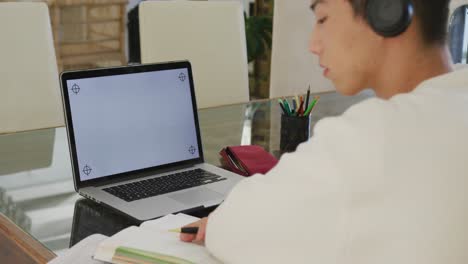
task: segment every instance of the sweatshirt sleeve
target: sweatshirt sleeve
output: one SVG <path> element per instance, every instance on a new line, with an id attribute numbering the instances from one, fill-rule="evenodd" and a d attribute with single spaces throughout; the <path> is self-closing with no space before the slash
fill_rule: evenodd
<path id="1" fill-rule="evenodd" d="M 316 125 L 313 137 L 307 142 L 300 145 L 295 153 L 283 155 L 278 165 L 266 175 L 256 175 L 245 179 L 235 186 L 224 202 L 210 215 L 207 226 L 206 245 L 210 252 L 225 263 L 335 263 L 344 252 L 343 245 L 348 238 L 347 221 L 347 207 L 355 178 L 363 181 L 381 169 L 381 153 L 384 131 L 383 123 L 384 117 L 383 111 L 384 103 L 379 99 L 371 99 L 352 107 L 341 116 L 323 119 Z"/>

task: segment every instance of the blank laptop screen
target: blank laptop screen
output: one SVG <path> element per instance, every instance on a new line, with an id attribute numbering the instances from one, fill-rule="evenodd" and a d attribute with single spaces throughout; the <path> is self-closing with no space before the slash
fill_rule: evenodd
<path id="1" fill-rule="evenodd" d="M 84 181 L 121 173 L 188 160 L 195 159 L 200 157 L 190 84 L 187 68 L 176 69 L 77 79 L 73 80 L 67 80 L 67 85 L 80 179 Z"/>

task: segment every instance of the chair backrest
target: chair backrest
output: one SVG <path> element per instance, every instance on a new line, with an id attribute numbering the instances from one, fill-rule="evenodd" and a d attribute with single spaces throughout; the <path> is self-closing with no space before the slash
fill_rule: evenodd
<path id="1" fill-rule="evenodd" d="M 448 31 L 448 43 L 450 51 L 452 56 L 453 62 L 458 63 L 467 63 L 466 46 L 466 35 L 468 34 L 468 30 L 466 22 L 468 16 L 467 11 L 468 0 L 452 0 L 450 3 L 450 15 L 449 22 L 450 20 Z"/>
<path id="2" fill-rule="evenodd" d="M 334 90 L 332 83 L 323 76 L 323 71 L 319 65 L 318 58 L 309 52 L 308 46 L 310 35 L 313 29 L 314 21 L 314 15 L 308 7 L 310 6 L 310 0 L 275 0 L 273 28 L 272 54 L 270 88 L 270 98 L 300 94 L 304 94 L 310 84 L 312 93 Z"/>
<path id="3" fill-rule="evenodd" d="M 247 60 L 245 31 L 242 5 L 237 1 L 223 2 L 195 1 L 148 1 L 140 3 L 139 12 L 141 63 L 181 60 L 189 60 L 192 64 L 198 108 L 202 108 L 249 101 Z"/>
<path id="4" fill-rule="evenodd" d="M 0 34 L 2 38 L 0 52 L 0 134 L 5 133 L 60 126 L 64 124 L 62 107 L 60 95 L 57 65 L 55 54 L 47 5 L 43 3 L 0 3 Z"/>
<path id="5" fill-rule="evenodd" d="M 462 6 L 464 5 L 468 5 L 468 0 L 451 0 L 450 3 L 450 14 L 453 14 L 457 8 Z"/>

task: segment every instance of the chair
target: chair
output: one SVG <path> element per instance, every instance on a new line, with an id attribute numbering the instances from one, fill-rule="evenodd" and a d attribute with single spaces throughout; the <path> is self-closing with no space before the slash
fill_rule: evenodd
<path id="1" fill-rule="evenodd" d="M 139 5 L 141 63 L 181 60 L 189 60 L 192 64 L 198 108 L 203 108 L 249 101 L 246 43 L 243 12 L 240 2 L 234 1 L 219 2 L 201 1 L 146 1 Z"/>
<path id="2" fill-rule="evenodd" d="M 467 12 L 468 8 L 468 0 L 452 0 L 450 3 L 450 22 L 448 32 L 448 42 L 452 57 L 454 63 L 460 63 L 467 64 L 468 58 L 466 52 L 466 34 L 468 34 L 468 28 L 466 28 L 466 21 L 468 16 Z"/>
<path id="3" fill-rule="evenodd" d="M 64 122 L 59 87 L 57 66 L 47 4 L 41 3 L 0 3 L 0 34 L 2 38 L 2 46 L 0 50 L 0 94 L 0 134 L 27 130 L 63 126 Z"/>
<path id="4" fill-rule="evenodd" d="M 305 93 L 309 85 L 312 93 L 334 90 L 332 83 L 322 75 L 323 70 L 319 66 L 318 58 L 309 52 L 308 46 L 311 30 L 314 23 L 314 16 L 308 7 L 310 6 L 310 0 L 275 0 L 273 28 L 272 55 L 270 85 L 270 98 L 301 94 Z"/>

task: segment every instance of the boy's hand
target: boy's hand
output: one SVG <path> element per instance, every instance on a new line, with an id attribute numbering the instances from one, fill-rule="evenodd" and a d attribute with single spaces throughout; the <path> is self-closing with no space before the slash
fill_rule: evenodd
<path id="1" fill-rule="evenodd" d="M 201 244 L 203 244 L 205 240 L 205 235 L 207 222 L 208 218 L 206 217 L 205 217 L 196 222 L 190 224 L 183 227 L 198 227 L 199 229 L 197 234 L 187 234 L 181 233 L 180 236 L 180 240 L 184 241 L 185 242 L 193 242 Z"/>

